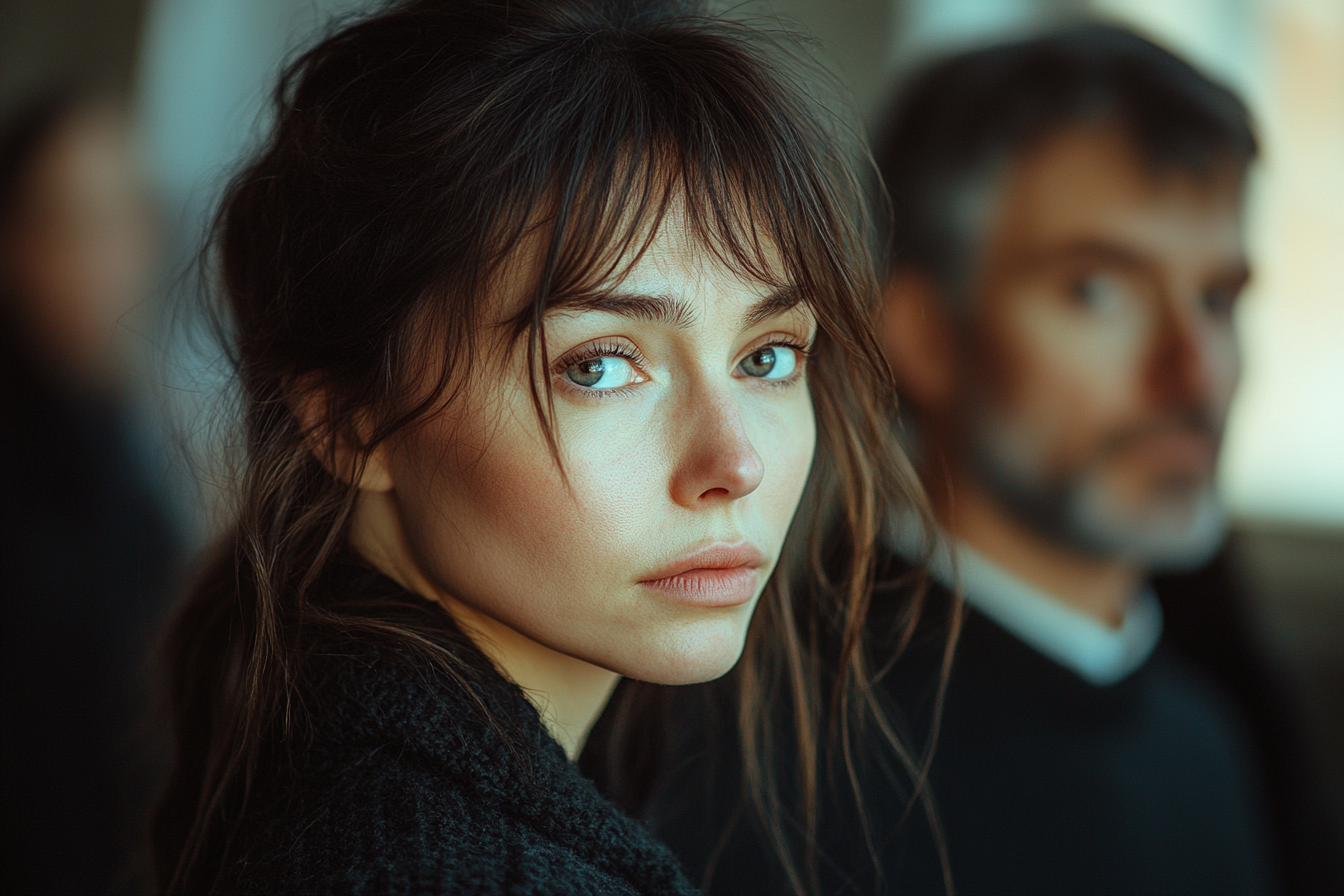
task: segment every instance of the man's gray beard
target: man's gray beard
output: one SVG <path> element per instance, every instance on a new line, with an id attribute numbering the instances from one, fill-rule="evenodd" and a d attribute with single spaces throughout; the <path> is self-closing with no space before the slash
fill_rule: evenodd
<path id="1" fill-rule="evenodd" d="M 1172 483 L 1169 488 L 1158 488 L 1149 500 L 1138 505 L 1125 503 L 1107 485 L 1101 458 L 1061 478 L 1048 475 L 1045 445 L 1024 427 L 991 414 L 978 414 L 963 457 L 973 477 L 1017 520 L 1047 538 L 1095 557 L 1128 561 L 1153 572 L 1195 569 L 1212 559 L 1226 537 L 1228 520 L 1212 484 Z"/>

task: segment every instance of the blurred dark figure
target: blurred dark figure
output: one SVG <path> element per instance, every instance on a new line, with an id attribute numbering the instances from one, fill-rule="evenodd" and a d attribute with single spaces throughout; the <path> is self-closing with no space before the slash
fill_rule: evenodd
<path id="1" fill-rule="evenodd" d="M 912 78 L 892 109 L 875 155 L 893 202 L 894 228 L 880 331 L 904 404 L 905 423 L 951 553 L 934 558 L 935 600 L 908 648 L 886 635 L 901 628 L 877 593 L 869 632 L 875 668 L 899 655 L 881 693 L 916 743 L 942 716 L 930 776 L 936 811 L 923 813 L 899 767 L 868 746 L 862 813 L 835 783 L 822 809 L 822 893 L 944 893 L 943 846 L 960 893 L 1266 893 L 1284 886 L 1292 892 L 1329 892 L 1329 834 L 1308 822 L 1290 716 L 1256 652 L 1219 566 L 1198 575 L 1223 543 L 1227 523 L 1214 490 L 1215 462 L 1241 363 L 1231 314 L 1250 273 L 1242 242 L 1243 193 L 1256 142 L 1242 102 L 1170 53 L 1116 26 L 1080 25 L 1051 35 L 981 49 L 938 62 Z M 712 893 L 786 892 L 763 836 L 738 809 L 736 762 L 719 747 L 715 699 L 671 695 L 676 721 L 656 786 L 606 781 L 596 758 L 588 766 L 630 808 L 639 808 Z M 945 698 L 937 698 L 942 644 L 956 581 L 965 589 L 967 611 Z M 914 520 L 894 520 L 888 581 L 909 574 L 927 537 Z M 591 748 L 600 754 L 606 730 L 599 724 Z M 1153 590 L 1156 572 L 1178 573 Z"/>
<path id="2" fill-rule="evenodd" d="M 1344 894 L 1344 829 L 1324 782 L 1324 774 L 1309 749 L 1302 696 L 1289 683 L 1285 671 L 1269 659 L 1249 620 L 1247 585 L 1239 578 L 1235 539 L 1206 566 L 1189 572 L 1167 572 L 1151 580 L 1164 612 L 1163 643 L 1215 681 L 1230 698 L 1248 725 L 1255 764 L 1263 783 L 1266 815 L 1270 826 L 1272 866 L 1284 894 Z"/>
<path id="3" fill-rule="evenodd" d="M 137 366 L 125 323 L 149 294 L 158 258 L 152 216 L 137 175 L 127 123 L 112 107 L 57 91 L 30 105 L 0 136 L 0 517 L 0 706 L 0 812 L 0 893 L 96 893 L 124 887 L 128 853 L 139 844 L 141 803 L 136 793 L 141 657 L 153 617 L 178 559 L 179 545 L 161 507 L 129 412 Z"/>

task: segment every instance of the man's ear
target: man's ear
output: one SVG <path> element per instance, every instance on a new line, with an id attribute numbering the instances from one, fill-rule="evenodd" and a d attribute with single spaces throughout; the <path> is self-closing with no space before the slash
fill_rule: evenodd
<path id="1" fill-rule="evenodd" d="M 326 385 L 313 375 L 296 381 L 290 389 L 290 405 L 304 433 L 307 448 L 329 473 L 338 479 L 366 491 L 387 492 L 395 487 L 389 464 L 390 446 L 384 441 L 369 451 L 352 443 L 346 427 L 332 427 L 330 417 L 332 405 Z"/>
<path id="2" fill-rule="evenodd" d="M 878 336 L 897 383 L 898 392 L 917 409 L 933 410 L 946 405 L 951 400 L 955 379 L 955 346 L 950 319 L 939 298 L 933 280 L 926 274 L 910 269 L 901 269 L 892 273 L 884 284 L 881 308 L 877 324 Z"/>

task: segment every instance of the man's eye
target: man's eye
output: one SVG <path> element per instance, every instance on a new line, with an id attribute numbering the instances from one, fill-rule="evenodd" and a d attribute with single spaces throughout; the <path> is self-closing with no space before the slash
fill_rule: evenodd
<path id="1" fill-rule="evenodd" d="M 790 376 L 798 368 L 798 351 L 785 346 L 769 346 L 754 351 L 739 363 L 738 368 L 745 376 L 771 380 L 782 380 Z"/>
<path id="2" fill-rule="evenodd" d="M 625 359 L 612 356 L 603 356 L 583 360 L 566 369 L 564 375 L 574 384 L 587 389 L 600 390 L 607 390 L 619 388 L 635 382 L 637 378 L 633 365 Z"/>
<path id="3" fill-rule="evenodd" d="M 1214 287 L 1207 290 L 1203 296 L 1203 306 L 1209 314 L 1219 317 L 1227 317 L 1231 315 L 1238 297 L 1237 291 L 1223 287 Z"/>
<path id="4" fill-rule="evenodd" d="M 1135 298 L 1133 285 L 1117 275 L 1105 273 L 1097 273 L 1083 278 L 1075 283 L 1073 289 L 1073 296 L 1075 300 L 1089 310 L 1098 313 L 1108 313 L 1116 311 Z"/>

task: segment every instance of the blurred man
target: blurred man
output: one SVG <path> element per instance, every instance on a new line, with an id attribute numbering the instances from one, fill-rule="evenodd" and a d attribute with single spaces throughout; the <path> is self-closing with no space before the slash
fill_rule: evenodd
<path id="1" fill-rule="evenodd" d="M 955 878 L 965 892 L 1261 892 L 1268 886 L 1258 791 L 1239 724 L 1207 682 L 1158 647 L 1163 613 L 1146 580 L 1156 570 L 1199 567 L 1222 543 L 1226 524 L 1214 488 L 1215 461 L 1241 363 L 1231 313 L 1249 274 L 1242 238 L 1243 181 L 1256 149 L 1244 108 L 1234 97 L 1167 53 L 1119 29 L 1093 27 L 953 58 L 925 73 L 900 100 L 877 155 L 897 216 L 880 332 L 917 440 L 923 474 L 958 567 L 940 557 L 935 576 L 951 587 L 958 573 L 970 609 L 947 699 L 934 779 Z M 915 542 L 907 524 L 896 545 L 909 556 Z"/>
<path id="2" fill-rule="evenodd" d="M 913 78 L 888 119 L 875 157 L 892 198 L 895 227 L 879 329 L 903 400 L 903 419 L 947 545 L 932 563 L 938 599 L 907 648 L 886 633 L 901 629 L 878 594 L 870 630 L 876 667 L 902 651 L 879 694 L 909 742 L 938 730 L 930 779 L 934 803 L 912 809 L 910 780 L 875 741 L 858 749 L 862 813 L 837 771 L 821 804 L 819 892 L 943 893 L 950 880 L 960 893 L 1262 893 L 1273 889 L 1259 785 L 1243 725 L 1224 697 L 1192 667 L 1159 645 L 1164 615 L 1147 581 L 1154 571 L 1203 565 L 1221 545 L 1226 524 L 1214 488 L 1215 461 L 1241 364 L 1231 314 L 1250 273 L 1242 238 L 1243 184 L 1257 147 L 1242 103 L 1174 56 L 1122 29 L 1092 25 L 948 58 Z M 646 808 L 656 828 L 715 893 L 785 892 L 760 830 L 744 815 L 725 839 L 733 814 L 732 760 L 698 734 L 678 746 Z M 912 519 L 893 520 L 891 579 L 910 569 L 928 535 Z M 942 648 L 959 582 L 968 604 L 954 665 L 940 698 Z"/>
<path id="3" fill-rule="evenodd" d="M 1330 834 L 1286 815 L 1302 811 L 1267 755 L 1282 748 L 1292 716 L 1262 700 L 1269 683 L 1207 662 L 1198 627 L 1223 633 L 1245 673 L 1259 664 L 1252 641 L 1236 624 L 1234 593 L 1204 591 L 1203 620 L 1177 607 L 1181 622 L 1159 650 L 1164 599 L 1190 600 L 1199 590 L 1169 576 L 1170 593 L 1154 595 L 1149 577 L 1204 567 L 1223 543 L 1227 524 L 1214 489 L 1215 462 L 1241 363 L 1231 313 L 1249 274 L 1242 237 L 1244 186 L 1256 144 L 1240 101 L 1175 57 L 1121 29 L 1092 26 L 1044 39 L 995 47 L 945 61 L 914 81 L 892 112 L 876 158 L 893 199 L 896 223 L 880 328 L 940 523 L 958 559 L 934 564 L 945 586 L 960 580 L 970 611 L 948 697 L 934 780 L 956 878 L 964 891 L 1252 892 L 1285 873 L 1292 891 L 1326 890 L 1333 874 L 1310 865 L 1310 837 L 1328 852 Z M 1261 816 L 1269 798 L 1280 838 L 1273 868 Z M 908 524 L 896 533 L 897 550 L 912 558 L 916 534 Z M 1263 729 L 1248 736 L 1238 709 Z"/>

